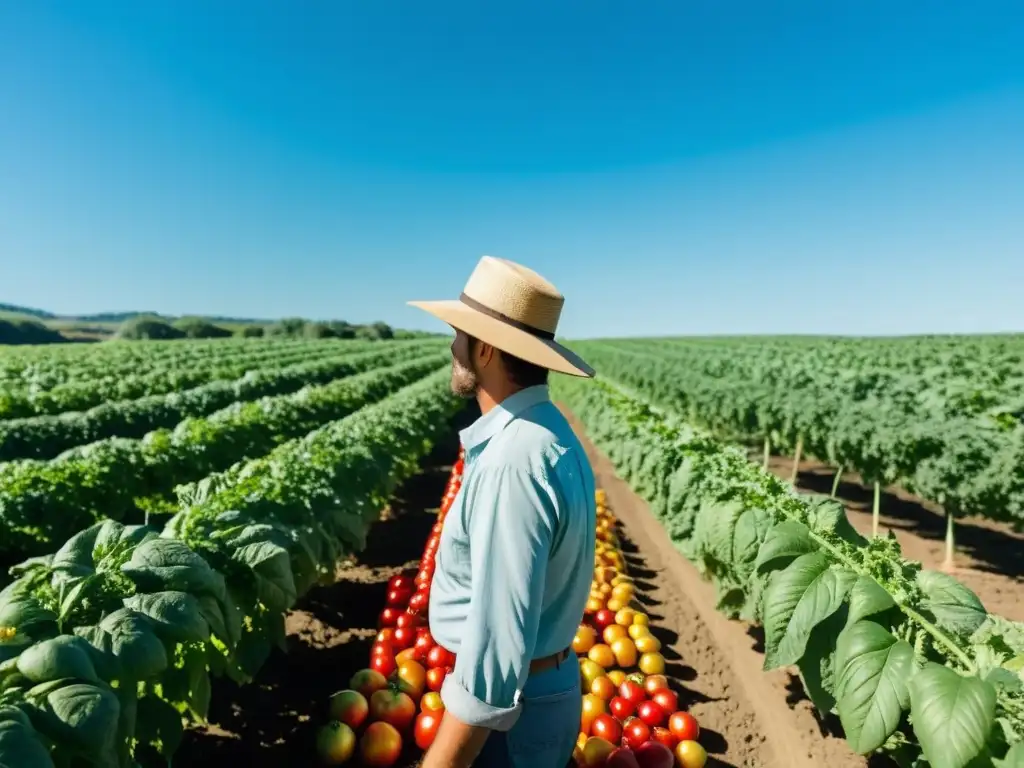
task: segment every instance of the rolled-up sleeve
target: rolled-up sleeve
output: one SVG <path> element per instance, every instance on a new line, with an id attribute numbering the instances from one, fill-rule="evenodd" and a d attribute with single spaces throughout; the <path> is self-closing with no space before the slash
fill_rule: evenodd
<path id="1" fill-rule="evenodd" d="M 462 722 L 501 731 L 508 731 L 518 719 L 521 706 L 519 697 L 533 659 L 543 598 L 544 583 L 555 520 L 553 493 L 547 479 L 516 467 L 482 468 L 475 479 L 467 523 L 472 571 L 472 590 L 465 630 L 453 673 L 446 678 L 441 694 L 447 710 Z"/>

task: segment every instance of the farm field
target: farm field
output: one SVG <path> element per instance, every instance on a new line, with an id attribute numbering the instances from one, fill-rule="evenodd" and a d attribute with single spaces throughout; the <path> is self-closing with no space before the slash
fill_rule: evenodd
<path id="1" fill-rule="evenodd" d="M 587 341 L 572 345 L 600 371 L 594 383 L 555 377 L 551 391 L 585 442 L 603 492 L 611 569 L 628 577 L 629 621 L 616 615 L 606 663 L 597 650 L 610 618 L 589 610 L 578 651 L 603 670 L 665 674 L 679 710 L 695 717 L 708 766 L 898 765 L 961 768 L 992 763 L 1024 736 L 1024 629 L 1020 599 L 1024 594 L 1024 442 L 1024 343 L 1019 336 L 905 341 L 783 339 Z M 254 765 L 317 764 L 317 741 L 332 695 L 371 661 L 392 579 L 422 566 L 457 460 L 457 431 L 476 415 L 448 393 L 448 339 L 377 341 L 230 340 L 0 348 L 0 608 L 0 765 L 214 765 L 230 760 Z M 418 753 L 409 727 L 397 765 L 415 766 Z M 1024 746 L 1000 764 L 1024 765 Z M 956 554 L 952 571 L 941 571 L 950 543 Z"/>

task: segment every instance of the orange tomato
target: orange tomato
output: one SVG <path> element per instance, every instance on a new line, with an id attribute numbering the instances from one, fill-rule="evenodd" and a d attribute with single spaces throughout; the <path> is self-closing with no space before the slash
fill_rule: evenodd
<path id="1" fill-rule="evenodd" d="M 604 700 L 593 694 L 588 694 L 582 697 L 581 720 L 581 725 L 580 729 L 581 733 L 589 734 L 591 725 L 596 717 L 606 712 L 606 706 Z"/>
<path id="2" fill-rule="evenodd" d="M 626 628 L 618 624 L 610 624 L 603 630 L 602 637 L 604 643 L 611 645 L 617 640 L 621 638 L 627 637 L 628 633 Z"/>
<path id="3" fill-rule="evenodd" d="M 413 660 L 408 660 L 401 663 L 395 673 L 399 689 L 411 696 L 414 700 L 418 700 L 423 694 L 426 687 L 426 670 L 422 665 Z"/>
<path id="4" fill-rule="evenodd" d="M 616 613 L 616 617 L 615 618 L 616 624 L 624 627 L 628 627 L 633 624 L 636 613 L 634 609 L 626 607 Z"/>
<path id="5" fill-rule="evenodd" d="M 581 624 L 578 628 L 572 643 L 573 651 L 579 654 L 585 654 L 592 648 L 596 641 L 597 637 L 596 630 L 590 626 Z"/>
<path id="6" fill-rule="evenodd" d="M 626 673 L 622 670 L 613 669 L 613 670 L 608 671 L 607 676 L 617 688 L 626 680 Z"/>
<path id="7" fill-rule="evenodd" d="M 646 677 L 643 684 L 645 691 L 649 697 L 659 690 L 669 690 L 668 680 L 666 676 L 661 674 L 653 674 Z"/>
<path id="8" fill-rule="evenodd" d="M 628 634 L 632 639 L 636 640 L 642 637 L 650 635 L 650 631 L 649 626 L 635 623 L 627 628 Z"/>
<path id="9" fill-rule="evenodd" d="M 443 711 L 445 707 L 439 693 L 432 691 L 424 694 L 420 703 L 420 707 L 422 711 L 435 711 L 433 712 Z"/>
<path id="10" fill-rule="evenodd" d="M 611 648 L 607 644 L 599 643 L 593 646 L 588 653 L 588 658 L 596 663 L 606 670 L 611 668 L 615 663 L 615 657 Z"/>
<path id="11" fill-rule="evenodd" d="M 690 740 L 679 741 L 675 749 L 675 756 L 678 763 L 681 768 L 703 768 L 707 761 L 707 752 L 698 742 Z"/>
<path id="12" fill-rule="evenodd" d="M 616 695 L 617 687 L 608 676 L 602 676 L 595 679 L 590 686 L 590 692 L 603 700 L 608 701 Z"/>
<path id="13" fill-rule="evenodd" d="M 603 739 L 595 737 L 592 737 L 587 739 L 582 750 L 582 765 L 588 767 L 604 765 L 608 756 L 617 748 L 613 744 Z"/>

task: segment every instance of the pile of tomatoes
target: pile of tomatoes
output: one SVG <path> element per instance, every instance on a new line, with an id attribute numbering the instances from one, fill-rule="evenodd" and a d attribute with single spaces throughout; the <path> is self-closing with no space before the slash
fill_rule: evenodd
<path id="1" fill-rule="evenodd" d="M 677 695 L 669 687 L 660 641 L 650 632 L 648 615 L 635 608 L 635 585 L 628 575 L 616 532 L 617 522 L 609 509 L 603 490 L 597 492 L 597 536 L 594 578 L 584 617 L 572 644 L 579 658 L 583 696 L 580 732 L 573 758 L 579 766 L 618 768 L 704 768 L 708 754 L 698 742 L 699 726 L 693 715 L 679 710 Z"/>
<path id="2" fill-rule="evenodd" d="M 452 470 L 438 516 L 427 543 L 417 571 L 406 571 L 393 575 L 387 585 L 386 603 L 378 618 L 378 633 L 371 648 L 369 666 L 353 674 L 347 689 L 335 693 L 330 700 L 330 721 L 317 732 L 317 751 L 326 765 L 343 765 L 358 752 L 361 765 L 386 767 L 396 764 L 410 736 L 419 749 L 426 750 L 434 740 L 444 709 L 439 692 L 446 676 L 454 668 L 455 656 L 432 640 L 427 623 L 430 590 L 443 521 L 461 485 L 464 458 L 461 452 Z"/>

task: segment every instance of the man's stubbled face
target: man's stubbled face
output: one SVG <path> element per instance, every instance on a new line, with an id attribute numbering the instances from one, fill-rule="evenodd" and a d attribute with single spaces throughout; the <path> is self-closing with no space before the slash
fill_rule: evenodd
<path id="1" fill-rule="evenodd" d="M 468 336 L 461 331 L 457 331 L 456 336 L 451 347 L 452 353 L 452 370 L 450 387 L 455 396 L 465 399 L 475 398 L 479 385 L 478 377 L 472 366 L 471 352 Z"/>

